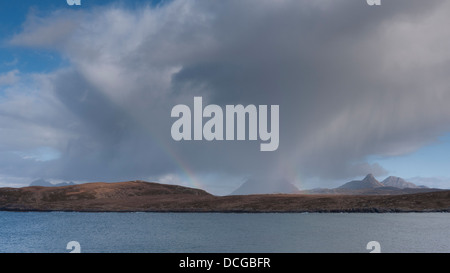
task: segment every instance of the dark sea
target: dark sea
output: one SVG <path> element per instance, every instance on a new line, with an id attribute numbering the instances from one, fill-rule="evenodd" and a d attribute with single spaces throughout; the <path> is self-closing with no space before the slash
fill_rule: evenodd
<path id="1" fill-rule="evenodd" d="M 285 213 L 259 213 L 255 214 L 233 213 L 93 213 L 59 212 L 0 212 L 0 252 L 15 253 L 67 253 L 76 248 L 67 249 L 68 243 L 74 241 L 78 243 L 79 251 L 83 253 L 301 253 L 370 252 L 367 247 L 369 242 L 376 241 L 378 251 L 391 253 L 438 252 L 450 252 L 450 213 L 404 213 L 382 214 L 350 213 Z"/>

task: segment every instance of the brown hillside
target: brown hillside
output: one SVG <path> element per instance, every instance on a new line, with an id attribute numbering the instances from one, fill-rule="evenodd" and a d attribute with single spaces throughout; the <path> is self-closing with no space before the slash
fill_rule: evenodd
<path id="1" fill-rule="evenodd" d="M 253 195 L 227 196 L 221 197 L 212 195 L 202 190 L 173 185 L 168 185 L 138 181 L 115 183 L 91 183 L 59 187 L 0 188 L 0 210 L 27 211 L 79 211 L 90 212 L 94 211 L 103 212 L 145 211 L 172 212 L 176 211 L 191 212 L 420 212 L 441 211 L 450 212 L 450 191 L 442 191 L 396 195 L 350 195 L 328 194 L 275 194 Z"/>

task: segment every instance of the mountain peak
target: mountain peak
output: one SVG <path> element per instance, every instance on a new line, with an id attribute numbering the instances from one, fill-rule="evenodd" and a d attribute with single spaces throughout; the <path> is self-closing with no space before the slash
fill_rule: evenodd
<path id="1" fill-rule="evenodd" d="M 407 188 L 419 188 L 418 186 L 410 182 L 408 182 L 403 179 L 399 177 L 394 176 L 390 176 L 381 182 L 384 186 L 387 186 L 394 187 L 402 189 Z"/>
<path id="2" fill-rule="evenodd" d="M 370 173 L 371 174 L 366 175 L 366 177 L 361 181 L 371 181 L 376 180 L 377 181 L 374 176 L 374 175 Z"/>
<path id="3" fill-rule="evenodd" d="M 373 175 L 374 174 L 369 174 L 362 180 L 355 180 L 347 183 L 337 188 L 344 189 L 366 189 L 382 187 L 385 186 L 377 180 Z"/>

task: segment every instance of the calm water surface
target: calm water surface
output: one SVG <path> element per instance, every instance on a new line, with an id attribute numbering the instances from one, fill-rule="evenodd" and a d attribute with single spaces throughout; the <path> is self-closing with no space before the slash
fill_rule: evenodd
<path id="1" fill-rule="evenodd" d="M 0 212 L 0 252 L 43 252 L 47 253 L 60 252 L 69 252 L 66 248 L 68 241 L 78 241 L 81 246 L 81 252 L 164 252 L 226 253 L 293 252 L 369 252 L 366 248 L 368 241 L 378 241 L 381 246 L 381 252 L 450 252 L 450 213 L 352 214 L 270 214 L 176 213 L 81 213 L 59 212 Z"/>

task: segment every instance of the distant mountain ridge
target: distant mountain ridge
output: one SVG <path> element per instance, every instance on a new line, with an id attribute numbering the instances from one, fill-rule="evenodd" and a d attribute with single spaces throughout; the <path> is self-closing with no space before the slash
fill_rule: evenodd
<path id="1" fill-rule="evenodd" d="M 429 188 L 425 186 L 418 186 L 399 177 L 391 176 L 388 177 L 381 182 L 376 179 L 372 174 L 368 174 L 363 180 L 354 180 L 346 183 L 336 188 L 329 189 L 327 188 L 323 188 L 308 190 L 302 190 L 298 193 L 309 194 L 330 194 L 353 195 L 394 195 L 407 194 L 441 191 L 442 189 Z"/>
<path id="2" fill-rule="evenodd" d="M 330 194 L 363 195 L 390 195 L 407 194 L 425 192 L 438 191 L 441 189 L 433 189 L 422 186 L 418 186 L 413 183 L 409 182 L 402 178 L 394 176 L 389 176 L 381 182 L 376 179 L 373 174 L 368 174 L 361 180 L 353 180 L 333 189 L 323 188 L 308 190 L 299 190 L 295 185 L 284 179 L 255 178 L 251 178 L 247 180 L 237 189 L 228 195 L 241 195 L 264 194 Z"/>
<path id="3" fill-rule="evenodd" d="M 422 186 L 418 186 L 413 183 L 409 182 L 402 178 L 394 176 L 390 176 L 380 182 L 371 174 L 369 174 L 362 180 L 356 180 L 346 183 L 336 189 L 372 189 L 384 187 L 391 187 L 401 189 L 422 189 L 428 187 Z"/>
<path id="4" fill-rule="evenodd" d="M 284 179 L 279 179 L 257 178 L 250 178 L 244 182 L 241 186 L 229 195 L 238 195 L 261 194 L 278 194 L 276 193 L 289 194 L 297 193 L 300 191 L 296 186 Z"/>
<path id="5" fill-rule="evenodd" d="M 39 179 L 30 183 L 30 186 L 34 186 L 51 187 L 59 187 L 64 186 L 77 185 L 73 182 L 63 182 L 54 184 L 47 181 L 43 179 Z"/>

